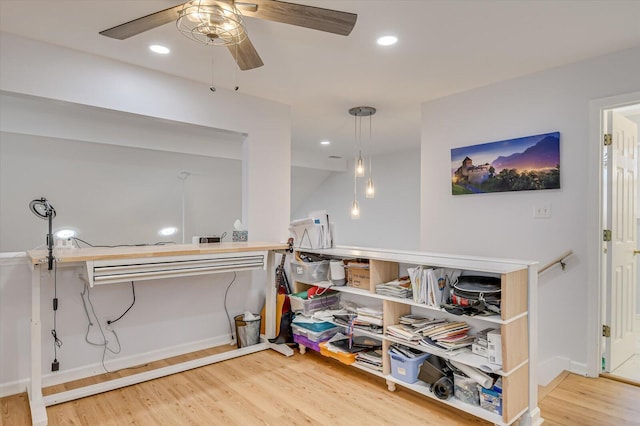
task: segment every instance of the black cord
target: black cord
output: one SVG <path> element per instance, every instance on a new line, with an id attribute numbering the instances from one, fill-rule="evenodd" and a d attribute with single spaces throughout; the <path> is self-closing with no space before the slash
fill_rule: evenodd
<path id="1" fill-rule="evenodd" d="M 126 247 L 137 247 L 155 245 L 166 245 L 175 244 L 175 242 L 169 241 L 162 241 L 150 244 L 145 243 L 135 244 L 130 244 L 108 245 L 94 245 L 88 242 L 76 237 L 72 237 L 74 241 L 78 242 L 82 242 L 90 247 L 107 248 Z"/>
<path id="2" fill-rule="evenodd" d="M 233 272 L 233 278 L 229 284 L 228 285 L 225 292 L 224 299 L 224 309 L 229 323 L 232 340 L 234 337 L 234 328 L 230 317 L 228 312 L 227 305 L 227 295 L 229 290 L 231 286 L 235 281 L 237 276 L 236 272 Z"/>
<path id="3" fill-rule="evenodd" d="M 57 336 L 57 311 L 58 307 L 57 290 L 57 262 L 54 265 L 54 287 L 53 310 L 53 328 L 51 332 L 53 338 L 54 358 L 52 365 L 52 371 L 57 371 L 59 368 L 59 364 L 57 358 L 57 349 L 62 346 L 62 342 Z"/>
<path id="4" fill-rule="evenodd" d="M 107 323 L 109 325 L 114 323 L 118 321 L 125 316 L 134 305 L 136 301 L 135 288 L 133 280 L 131 283 L 133 299 L 131 305 L 117 318 L 113 320 L 108 320 Z"/>

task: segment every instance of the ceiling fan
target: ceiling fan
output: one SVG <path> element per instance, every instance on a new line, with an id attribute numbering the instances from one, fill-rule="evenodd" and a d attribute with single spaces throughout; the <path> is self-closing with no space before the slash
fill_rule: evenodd
<path id="1" fill-rule="evenodd" d="M 241 70 L 248 70 L 260 67 L 264 64 L 245 31 L 241 16 L 245 16 L 288 24 L 341 35 L 349 35 L 356 22 L 357 14 L 274 0 L 253 0 L 249 3 L 232 0 L 192 0 L 185 3 L 138 18 L 100 32 L 101 35 L 122 40 L 173 21 L 177 23 L 178 29 L 190 38 L 205 44 L 226 45 Z M 180 27 L 188 25 L 186 31 Z M 237 11 L 242 9 L 242 15 Z"/>

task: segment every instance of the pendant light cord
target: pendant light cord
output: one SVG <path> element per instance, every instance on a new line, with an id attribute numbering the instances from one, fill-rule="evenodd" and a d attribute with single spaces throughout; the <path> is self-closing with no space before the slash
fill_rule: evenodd
<path id="1" fill-rule="evenodd" d="M 372 174 L 372 115 L 374 114 L 370 114 L 369 117 L 369 142 L 368 146 L 369 150 L 369 177 L 371 180 Z"/>

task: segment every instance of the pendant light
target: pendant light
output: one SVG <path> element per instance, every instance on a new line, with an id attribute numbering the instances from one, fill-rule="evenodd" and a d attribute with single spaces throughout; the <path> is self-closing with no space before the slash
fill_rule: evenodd
<path id="1" fill-rule="evenodd" d="M 372 117 L 373 113 L 369 115 L 369 137 L 368 141 L 369 155 L 369 165 L 368 172 L 369 170 L 369 175 L 366 188 L 365 193 L 366 198 L 370 198 L 371 199 L 375 197 L 375 189 L 373 184 L 372 173 L 372 140 L 371 142 L 372 136 Z"/>
<path id="2" fill-rule="evenodd" d="M 354 198 L 351 210 L 351 218 L 355 220 L 360 218 L 360 210 L 357 198 L 357 177 L 365 177 L 365 170 L 364 161 L 362 157 L 362 117 L 369 117 L 369 150 L 371 150 L 371 116 L 377 112 L 375 108 L 367 106 L 362 106 L 358 107 L 354 107 L 349 110 L 349 114 L 354 116 L 354 150 L 357 154 L 354 158 Z M 375 192 L 371 175 L 371 153 L 369 153 L 369 176 L 365 193 L 367 198 L 373 198 Z"/>

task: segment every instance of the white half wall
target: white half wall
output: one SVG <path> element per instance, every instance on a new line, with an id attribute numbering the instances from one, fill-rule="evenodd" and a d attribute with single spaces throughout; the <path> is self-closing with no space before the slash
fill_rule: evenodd
<path id="1" fill-rule="evenodd" d="M 597 165 L 588 164 L 589 118 L 589 100 L 636 91 L 640 88 L 640 49 L 636 48 L 458 94 L 422 104 L 422 173 L 420 246 L 422 250 L 537 260 L 543 265 L 569 249 L 575 253 L 567 262 L 566 272 L 557 267 L 539 277 L 539 356 L 541 377 L 554 377 L 561 371 L 545 372 L 544 367 L 560 364 L 547 361 L 558 357 L 571 360 L 571 365 L 586 365 L 588 352 L 594 350 L 593 332 L 587 330 L 587 294 L 596 294 L 589 289 L 597 283 L 597 277 L 588 277 L 588 234 L 597 231 L 589 228 L 590 211 L 599 207 L 589 205 L 588 186 L 589 173 L 597 173 Z M 561 189 L 550 190 L 451 196 L 450 149 L 554 131 L 560 131 L 561 171 Z M 551 217 L 546 220 L 533 218 L 534 205 L 545 203 L 551 205 Z"/>
<path id="2" fill-rule="evenodd" d="M 78 233 L 77 237 L 93 245 L 176 243 L 191 242 L 194 235 L 227 235 L 223 241 L 230 241 L 234 221 L 242 215 L 242 166 L 240 160 L 226 159 L 195 155 L 10 133 L 0 132 L 0 197 L 3 205 L 0 220 L 0 252 L 26 251 L 46 244 L 47 222 L 27 212 L 30 200 L 45 196 L 56 209 L 56 216 L 53 220 L 53 232 L 62 229 L 73 229 Z M 159 230 L 169 227 L 177 228 L 177 233 L 169 236 L 160 235 Z M 183 180 L 180 174 L 185 171 L 191 174 Z"/>
<path id="3" fill-rule="evenodd" d="M 205 85 L 100 57 L 3 33 L 0 39 L 0 91 L 28 95 L 203 126 L 247 135 L 243 154 L 243 222 L 248 227 L 250 240 L 286 240 L 290 205 L 290 108 L 286 105 L 253 97 L 232 91 L 221 89 L 212 94 Z"/>
<path id="4" fill-rule="evenodd" d="M 213 95 L 205 85 L 95 56 L 2 33 L 0 40 L 0 91 L 5 95 L 72 104 L 81 110 L 85 120 L 66 116 L 67 122 L 82 127 L 69 136 L 53 119 L 29 129 L 28 121 L 6 132 L 20 137 L 45 138 L 53 144 L 59 139 L 74 143 L 84 141 L 187 154 L 231 158 L 240 153 L 242 160 L 242 219 L 252 241 L 286 241 L 290 214 L 290 111 L 286 105 L 220 89 Z M 224 307 L 225 290 L 232 280 L 232 273 L 178 280 L 146 281 L 136 285 L 136 305 L 116 326 L 124 350 L 118 356 L 137 361 L 155 356 L 167 348 L 195 349 L 204 342 L 228 340 L 229 326 Z M 12 260 L 10 265 L 0 266 L 0 346 L 2 350 L 0 388 L 24 391 L 29 372 L 28 365 L 30 294 L 30 276 L 24 263 Z M 60 375 L 101 366 L 102 350 L 83 341 L 87 324 L 80 297 L 81 285 L 76 268 L 58 270 L 58 336 L 64 343 L 58 354 L 61 367 Z M 198 147 L 203 142 L 190 138 L 181 151 L 180 141 L 169 137 L 155 139 L 146 134 L 144 124 L 118 143 L 99 119 L 92 126 L 93 114 L 82 110 L 82 106 L 148 117 L 148 131 L 162 125 L 156 121 L 184 123 L 240 136 L 241 149 L 229 149 L 223 145 Z M 265 271 L 239 273 L 226 299 L 230 316 L 249 310 L 258 313 L 264 301 Z M 96 290 L 91 295 L 101 322 L 122 313 L 132 300 L 131 286 L 124 284 Z M 52 327 L 51 294 L 53 277 L 45 274 L 43 278 L 42 311 L 43 325 L 43 371 L 49 371 L 52 358 L 52 338 L 48 332 Z M 238 176 L 221 178 L 219 184 L 236 188 Z M 217 200 L 219 205 L 235 209 L 236 201 L 227 198 Z M 20 178 L 11 182 L 12 191 L 18 194 L 22 190 Z M 20 112 L 3 108 L 2 113 L 21 119 Z M 0 205 L 4 217 L 6 207 L 3 199 Z M 27 209 L 24 216 L 32 216 Z"/>
<path id="5" fill-rule="evenodd" d="M 95 324 L 91 328 L 82 301 L 83 282 L 77 277 L 81 269 L 67 266 L 58 268 L 56 272 L 43 270 L 41 291 L 42 357 L 43 384 L 50 385 L 104 372 L 102 361 L 109 370 L 137 365 L 181 353 L 202 349 L 205 343 L 230 343 L 231 331 L 226 309 L 233 325 L 233 317 L 249 310 L 259 314 L 260 305 L 251 304 L 246 295 L 252 292 L 251 272 L 239 272 L 235 278 L 233 272 L 179 279 L 148 280 L 135 283 L 136 302 L 121 320 L 107 328 L 106 321 L 116 319 L 129 307 L 133 300 L 132 285 L 127 283 L 94 287 L 90 293 L 92 305 L 86 304 L 90 315 L 94 312 L 100 322 L 110 350 L 120 353 L 116 354 L 86 342 L 103 343 L 104 339 L 93 316 L 91 320 Z M 0 258 L 0 344 L 2 351 L 0 358 L 0 396 L 24 392 L 30 375 L 30 329 L 31 298 L 30 289 L 31 273 L 24 253 L 1 253 Z M 53 313 L 51 305 L 54 294 L 54 280 L 56 276 L 59 305 L 56 322 L 56 331 L 63 345 L 56 351 L 61 370 L 51 374 L 51 363 L 54 358 L 53 340 L 50 333 L 53 328 Z"/>

